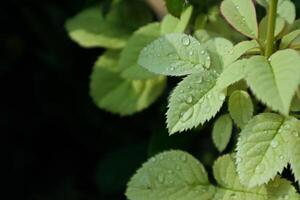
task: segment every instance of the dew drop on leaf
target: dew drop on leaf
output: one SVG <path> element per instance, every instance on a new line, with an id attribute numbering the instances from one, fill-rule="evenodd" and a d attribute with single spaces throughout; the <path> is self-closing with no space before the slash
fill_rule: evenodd
<path id="1" fill-rule="evenodd" d="M 275 148 L 278 146 L 278 142 L 275 140 L 274 139 L 271 143 L 271 145 L 274 149 Z"/>
<path id="2" fill-rule="evenodd" d="M 193 97 L 192 96 L 188 96 L 186 100 L 186 103 L 191 104 L 193 101 Z"/>
<path id="3" fill-rule="evenodd" d="M 183 155 L 180 157 L 181 161 L 185 162 L 187 159 L 186 155 Z"/>
<path id="4" fill-rule="evenodd" d="M 160 174 L 157 178 L 157 179 L 159 183 L 163 183 L 164 181 L 164 175 Z"/>
<path id="5" fill-rule="evenodd" d="M 178 164 L 175 168 L 177 171 L 181 170 L 181 168 Z"/>
<path id="6" fill-rule="evenodd" d="M 184 46 L 188 46 L 190 44 L 190 40 L 188 36 L 184 36 L 182 39 L 182 41 L 181 41 Z"/>
<path id="7" fill-rule="evenodd" d="M 298 131 L 295 130 L 292 132 L 295 137 L 298 137 L 299 135 Z"/>

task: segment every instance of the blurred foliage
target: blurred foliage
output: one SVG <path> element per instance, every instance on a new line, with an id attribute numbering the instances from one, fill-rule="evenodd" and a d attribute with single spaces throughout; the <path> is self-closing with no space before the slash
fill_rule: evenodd
<path id="1" fill-rule="evenodd" d="M 14 192 L 10 193 L 10 199 L 51 200 L 76 200 L 82 199 L 86 200 L 103 199 L 109 200 L 124 199 L 125 184 L 136 169 L 146 158 L 160 151 L 175 148 L 186 149 L 198 158 L 207 166 L 211 164 L 217 154 L 209 138 L 211 127 L 203 127 L 202 131 L 196 130 L 189 134 L 167 137 L 164 121 L 164 116 L 167 100 L 167 96 L 178 80 L 176 79 L 169 80 L 168 87 L 161 98 L 147 110 L 134 116 L 123 118 L 98 109 L 93 103 L 89 96 L 89 77 L 91 73 L 93 63 L 104 50 L 100 48 L 90 49 L 83 49 L 71 41 L 65 32 L 64 25 L 66 19 L 74 15 L 83 9 L 99 3 L 99 0 L 45 0 L 41 1 L 33 0 L 24 1 L 18 0 L 3 1 L 0 8 L 0 22 L 5 29 L 1 31 L 2 55 L 0 61 L 1 108 L 0 116 L 1 132 L 4 137 L 4 148 L 8 154 L 8 161 L 10 178 L 7 182 L 8 187 Z M 212 4 L 218 1 L 191 1 L 199 4 L 197 12 L 204 11 L 209 7 L 204 2 Z M 107 14 L 111 6 L 116 1 L 102 0 L 103 12 Z M 300 1 L 294 1 L 296 5 L 300 15 Z M 205 155 L 201 152 L 211 152 Z"/>

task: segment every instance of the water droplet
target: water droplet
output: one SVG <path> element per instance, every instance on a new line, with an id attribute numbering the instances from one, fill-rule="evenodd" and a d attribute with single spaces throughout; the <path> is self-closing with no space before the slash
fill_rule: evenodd
<path id="1" fill-rule="evenodd" d="M 192 108 L 188 109 L 187 111 L 180 114 L 180 120 L 183 122 L 185 122 L 191 118 L 194 112 L 194 109 Z"/>
<path id="2" fill-rule="evenodd" d="M 278 142 L 275 140 L 274 139 L 271 143 L 271 145 L 274 149 L 275 148 L 278 146 Z"/>
<path id="3" fill-rule="evenodd" d="M 162 155 L 158 158 L 161 160 L 165 159 L 164 158 L 164 156 Z"/>
<path id="4" fill-rule="evenodd" d="M 182 39 L 182 41 L 181 41 L 184 46 L 188 46 L 190 43 L 190 38 L 188 36 L 184 36 Z"/>
<path id="5" fill-rule="evenodd" d="M 203 55 L 206 53 L 205 50 L 202 50 L 201 53 Z"/>
<path id="6" fill-rule="evenodd" d="M 156 162 L 156 158 L 151 158 L 151 162 Z"/>
<path id="7" fill-rule="evenodd" d="M 299 132 L 295 130 L 291 133 L 296 137 L 300 136 L 299 135 Z"/>
<path id="8" fill-rule="evenodd" d="M 202 78 L 198 78 L 200 79 L 195 83 L 201 84 L 202 82 Z"/>
<path id="9" fill-rule="evenodd" d="M 237 6 L 236 5 L 236 9 L 239 9 L 241 7 Z"/>
<path id="10" fill-rule="evenodd" d="M 183 155 L 180 157 L 181 161 L 185 162 L 187 159 L 186 155 Z"/>
<path id="11" fill-rule="evenodd" d="M 237 195 L 235 193 L 231 193 L 230 196 L 231 198 L 236 199 Z"/>
<path id="12" fill-rule="evenodd" d="M 181 171 L 181 167 L 178 165 L 176 165 L 175 169 L 179 171 L 180 169 Z"/>
<path id="13" fill-rule="evenodd" d="M 263 173 L 264 171 L 264 167 L 261 163 L 261 165 L 258 165 L 255 169 L 256 173 Z"/>
<path id="14" fill-rule="evenodd" d="M 289 126 L 291 125 L 288 124 L 284 125 L 285 130 L 286 129 L 289 129 L 291 127 Z"/>
<path id="15" fill-rule="evenodd" d="M 170 174 L 173 174 L 173 171 L 172 170 L 168 170 L 169 175 Z"/>
<path id="16" fill-rule="evenodd" d="M 186 103 L 191 104 L 193 101 L 193 97 L 192 96 L 188 96 L 186 100 Z"/>
<path id="17" fill-rule="evenodd" d="M 189 85 L 188 88 L 189 89 L 193 88 Z"/>
<path id="18" fill-rule="evenodd" d="M 238 157 L 237 156 L 236 161 L 237 163 L 241 163 L 242 162 L 242 158 Z"/>
<path id="19" fill-rule="evenodd" d="M 282 199 L 287 200 L 289 199 L 289 195 L 286 194 L 282 196 Z"/>
<path id="20" fill-rule="evenodd" d="M 279 160 L 281 160 L 285 159 L 284 158 L 283 154 L 282 156 L 281 154 L 279 158 L 281 159 Z"/>
<path id="21" fill-rule="evenodd" d="M 184 90 L 180 90 L 180 93 L 184 93 Z"/>
<path id="22" fill-rule="evenodd" d="M 192 51 L 190 51 L 189 54 L 191 56 L 195 53 Z"/>
<path id="23" fill-rule="evenodd" d="M 220 95 L 219 98 L 221 101 L 224 101 L 226 97 L 224 96 L 226 95 Z"/>
<path id="24" fill-rule="evenodd" d="M 171 67 L 170 70 L 173 71 L 175 70 L 175 67 Z"/>
<path id="25" fill-rule="evenodd" d="M 157 179 L 159 183 L 163 183 L 164 181 L 164 175 L 160 174 L 157 178 Z"/>

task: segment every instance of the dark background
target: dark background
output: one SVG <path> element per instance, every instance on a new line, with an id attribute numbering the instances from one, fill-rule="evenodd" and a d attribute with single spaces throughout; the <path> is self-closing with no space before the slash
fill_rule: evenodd
<path id="1" fill-rule="evenodd" d="M 98 109 L 92 102 L 89 96 L 89 78 L 93 63 L 104 49 L 83 49 L 69 39 L 64 29 L 64 23 L 67 18 L 72 16 L 84 8 L 94 4 L 96 0 L 8 0 L 2 2 L 0 8 L 1 35 L 0 84 L 1 91 L 0 102 L 0 132 L 3 138 L 4 154 L 8 155 L 8 173 L 3 172 L 10 177 L 5 183 L 11 190 L 10 195 L 7 199 L 56 200 L 102 199 L 109 200 L 118 200 L 125 199 L 124 192 L 128 180 L 135 171 L 149 156 L 166 149 L 177 148 L 189 151 L 203 162 L 207 167 L 211 165 L 217 153 L 212 144 L 209 132 L 211 127 L 205 127 L 200 135 L 199 129 L 187 134 L 168 137 L 165 128 L 165 116 L 167 97 L 176 80 L 170 80 L 167 89 L 162 97 L 148 109 L 134 116 L 122 118 Z"/>

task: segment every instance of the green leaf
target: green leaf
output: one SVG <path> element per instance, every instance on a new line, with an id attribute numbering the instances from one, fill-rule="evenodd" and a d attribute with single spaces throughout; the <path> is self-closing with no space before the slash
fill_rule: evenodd
<path id="1" fill-rule="evenodd" d="M 199 72 L 205 68 L 209 68 L 211 63 L 210 56 L 202 45 L 194 38 L 185 34 L 176 33 L 172 33 L 164 36 L 156 40 L 144 48 L 141 52 L 138 60 L 138 64 L 139 64 L 147 69 L 152 72 L 159 74 L 175 76 L 185 75 L 197 72 Z"/>
<path id="2" fill-rule="evenodd" d="M 257 38 L 258 36 L 258 28 L 256 16 L 256 11 L 253 3 L 252 0 L 234 1 L 236 0 L 224 0 L 221 5 L 221 11 L 226 20 L 237 30 L 243 34 L 251 38 Z"/>
<path id="3" fill-rule="evenodd" d="M 217 160 L 214 164 L 213 168 L 214 176 L 217 181 L 219 187 L 217 188 L 217 192 L 214 198 L 215 200 L 219 199 L 226 200 L 231 200 L 235 199 L 240 200 L 267 200 L 267 194 L 266 190 L 264 186 L 252 188 L 248 188 L 241 184 L 237 172 L 236 174 L 236 169 L 235 165 L 234 160 L 231 155 L 226 155 L 217 159 Z"/>
<path id="4" fill-rule="evenodd" d="M 137 64 L 138 57 L 141 50 L 147 45 L 153 41 L 160 36 L 160 24 L 158 23 L 152 23 L 138 29 L 132 36 L 131 36 L 126 45 L 124 49 L 122 50 L 119 61 L 118 66 L 121 69 L 125 69 L 122 73 L 122 77 L 128 79 L 136 80 L 143 79 L 147 79 L 156 77 L 157 75 L 150 72 L 144 68 Z"/>
<path id="5" fill-rule="evenodd" d="M 207 71 L 203 71 L 202 73 L 198 73 L 192 74 L 186 77 L 175 89 L 172 93 L 170 99 L 169 104 L 169 108 L 167 114 L 167 123 L 170 135 L 176 132 L 181 132 L 185 130 L 190 129 L 204 123 L 205 122 L 213 117 L 218 112 L 222 105 L 225 99 L 225 92 L 219 90 L 215 87 L 217 75 L 215 73 Z"/>
<path id="6" fill-rule="evenodd" d="M 224 89 L 233 84 L 239 81 L 245 77 L 245 67 L 247 64 L 247 59 L 241 59 L 243 60 L 239 60 L 231 64 L 227 67 L 224 70 L 219 77 L 217 81 L 217 87 L 220 89 Z"/>
<path id="7" fill-rule="evenodd" d="M 281 178 L 278 176 L 276 176 L 276 178 L 268 183 L 266 187 L 268 192 L 268 200 L 299 200 L 300 198 L 299 194 L 297 192 L 290 182 L 288 180 Z"/>
<path id="8" fill-rule="evenodd" d="M 283 37 L 281 41 L 280 47 L 281 49 L 288 48 L 299 48 L 300 44 L 300 29 L 298 29 L 296 30 L 291 32 Z"/>
<path id="9" fill-rule="evenodd" d="M 245 91 L 244 91 L 239 90 L 232 93 L 229 99 L 228 105 L 228 109 L 231 116 L 236 124 L 241 128 L 243 128 L 253 116 L 254 108 L 250 95 Z"/>
<path id="10" fill-rule="evenodd" d="M 259 26 L 259 39 L 261 43 L 265 46 L 266 44 L 267 33 L 268 21 L 268 17 L 266 16 L 260 21 Z M 275 31 L 274 36 L 276 37 L 284 31 L 285 27 L 285 20 L 279 16 L 276 17 Z"/>
<path id="11" fill-rule="evenodd" d="M 226 114 L 219 117 L 214 124 L 212 135 L 213 141 L 215 145 L 219 151 L 220 152 L 224 151 L 228 144 L 229 143 L 232 132 L 232 121 L 229 115 L 227 114 Z"/>
<path id="12" fill-rule="evenodd" d="M 149 160 L 137 171 L 128 184 L 126 194 L 127 198 L 131 200 L 176 200 L 211 200 L 214 194 L 214 187 L 209 184 L 207 174 L 202 164 L 196 159 L 188 153 L 180 151 L 168 151 L 157 155 Z"/>
<path id="13" fill-rule="evenodd" d="M 249 58 L 246 70 L 247 76 L 247 82 L 250 87 L 255 95 L 274 110 L 279 111 L 284 114 L 288 115 L 290 107 L 291 101 L 294 95 L 299 83 L 300 77 L 300 65 L 299 67 L 300 58 L 297 52 L 293 50 L 290 49 L 278 51 L 270 57 L 269 62 L 265 57 L 261 56 L 256 56 Z"/>
<path id="14" fill-rule="evenodd" d="M 291 25 L 292 24 L 294 23 L 296 16 L 296 9 L 294 3 L 289 0 L 282 0 L 278 2 L 278 6 L 277 11 L 278 14 L 281 18 L 285 19 L 286 22 Z"/>
<path id="15" fill-rule="evenodd" d="M 289 159 L 288 152 L 289 154 L 290 139 L 292 131 L 299 126 L 297 125 L 299 122 L 293 118 L 285 118 L 279 115 L 271 113 L 263 113 L 253 118 L 245 127 L 242 131 L 237 146 L 237 167 L 242 183 L 249 187 L 265 184 L 271 179 L 275 177 L 278 172 L 281 172 L 286 165 Z"/>
<path id="16" fill-rule="evenodd" d="M 256 40 L 253 40 L 249 41 L 243 41 L 234 46 L 229 52 L 229 54 L 226 54 L 224 62 L 224 66 L 226 67 L 234 62 L 250 50 L 259 48 L 259 45 Z"/>
<path id="17" fill-rule="evenodd" d="M 76 42 L 80 45 L 87 48 L 94 47 L 117 48 L 121 48 L 125 45 L 127 40 L 129 36 L 137 27 L 146 23 L 151 20 L 151 14 L 149 10 L 145 7 L 143 3 L 139 2 L 133 2 L 130 6 L 131 10 L 129 14 L 129 5 L 124 3 L 120 3 L 112 9 L 108 15 L 104 18 L 101 12 L 101 7 L 93 7 L 85 10 L 81 12 L 66 22 L 66 28 L 72 40 Z M 142 15 L 138 13 L 143 13 Z"/>
<path id="18" fill-rule="evenodd" d="M 220 73 L 223 69 L 225 57 L 229 54 L 231 49 L 233 48 L 233 43 L 228 40 L 224 38 L 218 37 L 212 39 L 207 41 L 204 45 L 208 52 L 210 56 L 211 60 L 211 65 L 210 69 L 214 70 Z"/>
<path id="19" fill-rule="evenodd" d="M 300 131 L 300 123 L 298 120 L 297 126 L 293 127 L 290 128 L 292 129 L 291 131 L 292 135 L 290 141 L 289 148 L 290 146 L 289 152 L 290 162 L 292 170 L 294 174 L 295 178 L 299 183 L 300 181 L 300 137 L 299 139 Z"/>
<path id="20" fill-rule="evenodd" d="M 277 10 L 277 14 L 287 22 L 287 23 L 291 25 L 295 20 L 296 14 L 296 10 L 295 6 L 292 1 L 288 0 L 279 0 L 278 3 Z M 269 0 L 256 0 L 260 5 L 266 7 L 264 8 L 268 8 L 269 4 Z"/>
<path id="21" fill-rule="evenodd" d="M 183 10 L 184 10 L 185 6 L 185 0 L 164 0 L 165 2 L 165 4 L 170 14 L 171 14 L 176 17 L 179 17 Z"/>
<path id="22" fill-rule="evenodd" d="M 297 95 L 295 95 L 292 101 L 291 106 L 291 111 L 295 112 L 299 112 L 300 110 L 300 91 L 298 88 L 298 92 Z M 299 92 L 299 96 L 298 94 Z"/>
<path id="23" fill-rule="evenodd" d="M 165 86 L 167 80 L 163 77 L 158 77 L 151 79 L 143 80 L 130 80 L 122 78 L 120 74 L 122 70 L 118 67 L 119 51 L 108 51 L 100 57 L 96 62 L 94 66 L 93 72 L 91 76 L 90 91 L 91 96 L 96 105 L 100 108 L 113 113 L 117 113 L 121 115 L 129 115 L 142 110 L 147 107 L 159 97 Z"/>
<path id="24" fill-rule="evenodd" d="M 192 14 L 193 8 L 194 7 L 190 6 L 183 11 L 179 19 L 169 14 L 164 17 L 161 24 L 161 34 L 163 35 L 171 33 L 180 33 L 184 32 L 188 25 Z"/>

